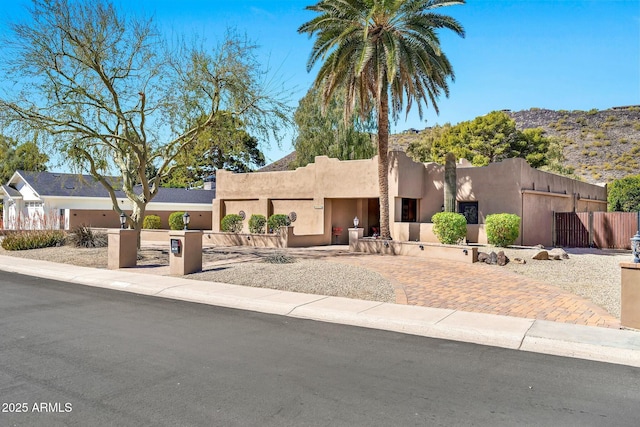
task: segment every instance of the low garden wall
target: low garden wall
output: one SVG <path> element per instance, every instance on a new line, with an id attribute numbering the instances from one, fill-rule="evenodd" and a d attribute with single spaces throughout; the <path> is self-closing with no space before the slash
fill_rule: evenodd
<path id="1" fill-rule="evenodd" d="M 241 246 L 282 248 L 287 247 L 301 247 L 325 245 L 330 244 L 330 235 L 295 235 L 293 226 L 283 227 L 279 233 L 269 234 L 258 234 L 236 233 L 217 232 L 207 231 L 203 231 L 203 246 Z M 169 230 L 151 230 L 145 229 L 141 231 L 141 240 L 155 242 L 169 242 Z"/>
<path id="2" fill-rule="evenodd" d="M 438 243 L 389 241 L 380 239 L 366 238 L 361 238 L 349 245 L 352 252 L 372 253 L 376 253 L 392 255 L 399 255 L 438 259 L 471 263 L 477 262 L 478 256 L 478 248 L 465 245 L 446 245 Z"/>

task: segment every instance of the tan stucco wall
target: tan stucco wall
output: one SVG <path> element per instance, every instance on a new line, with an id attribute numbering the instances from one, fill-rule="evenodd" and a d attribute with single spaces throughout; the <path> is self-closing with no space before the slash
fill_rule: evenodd
<path id="1" fill-rule="evenodd" d="M 308 234 L 322 234 L 325 232 L 324 227 L 324 215 L 325 203 L 320 203 L 316 204 L 313 200 L 295 200 L 289 199 L 285 200 L 272 200 L 273 214 L 283 214 L 287 215 L 293 212 L 296 214 L 296 221 L 291 224 L 295 228 L 295 233 L 299 235 Z"/>
<path id="2" fill-rule="evenodd" d="M 73 209 L 69 211 L 69 230 L 81 225 L 87 225 L 98 228 L 119 228 L 120 224 L 119 215 L 114 210 L 79 210 Z M 190 219 L 189 229 L 198 230 L 207 230 L 211 229 L 211 216 L 209 211 L 189 211 Z M 161 227 L 164 229 L 169 229 L 168 218 L 173 211 L 146 211 L 145 216 L 150 215 L 156 215 L 160 217 L 161 221 Z"/>
<path id="3" fill-rule="evenodd" d="M 322 234 L 328 243 L 332 227 L 341 227 L 344 231 L 337 241 L 345 245 L 348 241 L 348 228 L 353 226 L 353 217 L 357 215 L 365 236 L 370 235 L 371 226 L 377 225 L 374 207 L 378 197 L 377 157 L 369 160 L 341 161 L 321 156 L 316 158 L 316 162 L 294 171 L 239 174 L 220 171 L 218 177 L 218 199 L 213 201 L 212 230 L 218 232 L 221 219 L 225 214 L 243 210 L 249 215 L 256 212 L 265 214 L 297 212 L 297 221 L 293 225 L 297 236 Z M 486 216 L 497 213 L 511 213 L 522 217 L 522 226 L 520 236 L 516 243 L 525 245 L 552 244 L 552 212 L 579 210 L 606 210 L 606 188 L 585 183 L 531 168 L 524 159 L 508 159 L 502 162 L 476 168 L 460 163 L 457 169 L 457 202 L 477 201 L 479 225 L 469 225 L 468 242 L 486 243 L 486 234 L 483 226 Z M 436 241 L 429 224 L 433 215 L 442 210 L 444 167 L 433 163 L 426 164 L 414 162 L 402 152 L 390 152 L 389 191 L 390 223 L 393 239 L 398 240 Z M 402 198 L 417 199 L 418 223 L 401 223 Z"/>

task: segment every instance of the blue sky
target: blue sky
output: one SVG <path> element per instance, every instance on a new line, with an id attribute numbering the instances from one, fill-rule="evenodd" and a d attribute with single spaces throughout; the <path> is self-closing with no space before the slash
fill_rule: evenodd
<path id="1" fill-rule="evenodd" d="M 442 31 L 441 44 L 455 70 L 457 80 L 450 85 L 450 97 L 439 99 L 440 116 L 429 106 L 421 122 L 415 111 L 392 126 L 392 132 L 472 119 L 496 109 L 522 110 L 534 107 L 571 110 L 605 109 L 614 106 L 640 104 L 640 0 L 468 0 L 466 5 L 441 8 L 439 12 L 453 16 L 464 26 L 467 34 L 465 40 Z M 292 104 L 304 95 L 315 77 L 315 70 L 307 73 L 306 64 L 312 43 L 308 37 L 297 33 L 298 27 L 315 16 L 303 7 L 315 3 L 310 0 L 116 0 L 116 4 L 131 11 L 153 14 L 158 24 L 168 32 L 204 35 L 213 46 L 231 26 L 259 44 L 262 57 L 288 86 L 298 88 Z M 275 144 L 263 148 L 269 160 L 276 160 L 292 150 L 289 136 L 279 149 Z M 0 19 L 9 18 L 17 13 L 17 6 L 13 3 L 3 5 Z"/>

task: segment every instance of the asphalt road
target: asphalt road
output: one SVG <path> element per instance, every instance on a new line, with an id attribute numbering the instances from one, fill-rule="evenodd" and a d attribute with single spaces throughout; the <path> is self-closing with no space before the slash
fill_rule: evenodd
<path id="1" fill-rule="evenodd" d="M 0 272 L 0 426 L 318 426 L 375 426 L 434 425 L 637 426 L 640 422 L 640 369 L 441 340 L 160 299 Z"/>

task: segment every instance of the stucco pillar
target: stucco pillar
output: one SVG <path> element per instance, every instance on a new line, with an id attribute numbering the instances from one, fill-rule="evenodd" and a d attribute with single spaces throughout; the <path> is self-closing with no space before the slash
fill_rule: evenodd
<path id="1" fill-rule="evenodd" d="M 170 275 L 184 275 L 194 273 L 202 270 L 202 242 L 203 232 L 199 230 L 178 230 L 169 232 L 170 244 Z"/>
<path id="2" fill-rule="evenodd" d="M 117 269 L 122 268 L 135 267 L 137 263 L 137 231 L 128 229 L 108 229 L 108 269 Z"/>
<path id="3" fill-rule="evenodd" d="M 363 238 L 363 233 L 364 229 L 362 228 L 350 228 L 348 229 L 349 233 L 349 250 L 351 251 L 355 251 L 357 244 L 358 240 Z"/>
<path id="4" fill-rule="evenodd" d="M 634 263 L 620 263 L 621 269 L 621 322 L 622 326 L 636 329 L 640 329 L 640 264 Z"/>

